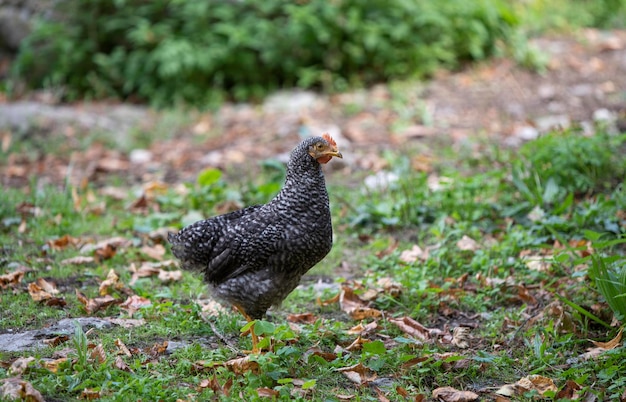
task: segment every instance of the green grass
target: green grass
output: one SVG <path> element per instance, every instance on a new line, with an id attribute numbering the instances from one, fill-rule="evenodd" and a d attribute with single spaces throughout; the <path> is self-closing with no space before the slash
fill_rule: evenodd
<path id="1" fill-rule="evenodd" d="M 226 400 L 233 397 L 259 401 L 259 393 L 270 393 L 275 400 L 339 400 L 339 394 L 360 401 L 378 400 L 378 392 L 393 400 L 409 400 L 443 386 L 477 392 L 484 398 L 492 398 L 496 389 L 532 374 L 551 378 L 561 390 L 570 379 L 601 399 L 616 399 L 625 390 L 624 348 L 620 346 L 588 361 L 583 357 L 592 340 L 607 341 L 615 336 L 619 328 L 606 326 L 623 305 L 623 290 L 605 290 L 601 284 L 623 282 L 625 257 L 626 153 L 611 151 L 625 147 L 625 136 L 609 136 L 600 129 L 592 138 L 570 131 L 549 134 L 515 152 L 482 145 L 482 155 L 444 148 L 437 150 L 431 175 L 412 170 L 410 160 L 415 151 L 389 153 L 390 170 L 400 178 L 385 189 L 355 188 L 339 175 L 328 175 L 335 229 L 335 249 L 266 321 L 259 321 L 255 330 L 264 335 L 265 354 L 251 357 L 243 368 L 232 364 L 251 345 L 249 337 L 238 336 L 246 321 L 227 309 L 206 319 L 197 301 L 209 295 L 199 278 L 185 272 L 181 280 L 165 283 L 153 275 L 132 282 L 132 268 L 155 260 L 140 249 L 165 243 L 155 234 L 158 229 L 181 226 L 184 221 L 214 214 L 219 203 L 233 200 L 245 205 L 267 201 L 279 187 L 284 173 L 274 162 L 259 167 L 259 176 L 248 175 L 233 182 L 217 170 L 199 171 L 197 183 L 188 183 L 186 196 L 171 188 L 154 199 L 153 208 L 144 213 L 128 210 L 134 194 L 121 201 L 101 195 L 94 184 L 77 192 L 81 197 L 91 190 L 94 204 L 105 202 L 104 213 L 94 213 L 83 203 L 76 209 L 71 187 L 41 187 L 34 181 L 25 188 L 4 188 L 0 205 L 0 275 L 27 266 L 22 283 L 0 290 L 0 333 L 39 329 L 61 319 L 88 316 L 75 294 L 76 289 L 93 299 L 101 282 L 114 269 L 125 289 L 112 291 L 112 296 L 123 302 L 131 293 L 148 299 L 151 305 L 139 308 L 131 317 L 146 320 L 141 327 L 97 329 L 84 333 L 79 327 L 65 343 L 37 350 L 0 355 L 0 378 L 13 376 L 8 367 L 17 357 L 36 357 L 20 376 L 50 400 L 76 399 L 89 390 L 104 400 Z M 363 297 L 377 289 L 369 307 L 384 312 L 383 318 L 355 320 L 336 304 L 318 305 L 315 299 L 328 300 L 337 294 L 340 283 Z M 58 308 L 33 301 L 26 286 L 40 277 L 56 284 L 67 305 Z M 83 247 L 118 236 L 129 240 L 112 254 L 88 264 L 69 265 L 65 259 L 95 254 Z M 392 322 L 407 316 L 436 331 L 432 341 L 419 341 Z M 359 364 L 366 368 L 370 383 L 359 387 L 340 370 Z M 117 304 L 93 313 L 95 317 L 131 318 L 127 310 Z M 355 349 L 346 349 L 358 337 L 349 329 L 374 322 L 378 327 L 361 335 L 367 342 Z M 455 327 L 471 328 L 466 349 L 449 343 Z M 293 313 L 313 313 L 314 323 L 289 324 L 286 317 Z M 78 244 L 55 249 L 50 241 L 66 235 L 79 239 Z M 402 253 L 416 245 L 429 253 L 411 262 Z M 333 280 L 336 286 L 317 291 L 311 286 L 320 276 Z M 169 354 L 157 349 L 165 340 L 176 346 Z M 392 281 L 400 292 L 385 290 L 381 280 Z M 66 355 L 67 359 L 51 368 L 45 362 Z M 118 339 L 130 349 L 130 355 L 119 352 Z M 516 397 L 520 400 L 533 400 L 533 392 Z M 28 142 L 12 152 L 29 152 Z M 129 186 L 120 177 L 116 186 Z M 101 344 L 103 355 L 92 351 Z M 476 242 L 466 247 L 467 236 Z"/>

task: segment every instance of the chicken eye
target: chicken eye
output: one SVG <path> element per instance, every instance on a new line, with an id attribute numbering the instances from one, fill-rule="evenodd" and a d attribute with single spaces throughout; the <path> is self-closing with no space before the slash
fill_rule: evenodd
<path id="1" fill-rule="evenodd" d="M 319 150 L 323 150 L 324 146 L 321 142 L 316 144 L 316 148 Z"/>

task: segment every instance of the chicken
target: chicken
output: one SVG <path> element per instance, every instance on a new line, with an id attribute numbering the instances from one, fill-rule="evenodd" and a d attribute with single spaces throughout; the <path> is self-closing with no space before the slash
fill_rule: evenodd
<path id="1" fill-rule="evenodd" d="M 248 321 L 262 318 L 271 306 L 280 304 L 299 284 L 301 277 L 328 254 L 332 246 L 332 229 L 328 195 L 321 166 L 335 157 L 343 158 L 334 141 L 327 133 L 322 136 L 305 139 L 292 152 L 288 163 L 284 186 L 268 204 L 256 205 L 194 223 L 168 236 L 173 254 L 181 261 L 183 269 L 201 272 L 216 298 L 232 305 L 240 311 Z M 254 349 L 256 340 L 252 332 Z"/>

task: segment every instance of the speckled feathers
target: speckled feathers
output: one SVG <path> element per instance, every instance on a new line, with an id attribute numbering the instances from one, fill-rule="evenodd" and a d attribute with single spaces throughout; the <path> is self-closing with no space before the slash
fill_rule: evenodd
<path id="1" fill-rule="evenodd" d="M 304 140 L 291 152 L 284 187 L 268 204 L 254 206 L 194 223 L 169 236 L 173 254 L 180 259 L 184 269 L 202 272 L 217 298 L 237 306 L 253 318 L 261 318 L 270 306 L 278 304 L 297 286 L 302 276 L 325 256 L 330 251 L 332 244 L 332 230 L 328 196 L 320 163 L 325 163 L 334 156 L 341 157 L 334 140 L 326 134 L 322 137 L 314 137 Z"/>

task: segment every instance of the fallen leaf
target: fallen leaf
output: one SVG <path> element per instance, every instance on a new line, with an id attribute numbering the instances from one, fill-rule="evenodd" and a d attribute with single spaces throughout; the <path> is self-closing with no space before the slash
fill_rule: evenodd
<path id="1" fill-rule="evenodd" d="M 257 389 L 257 393 L 259 397 L 275 398 L 279 396 L 281 394 L 276 390 L 274 390 L 266 387 L 262 387 Z"/>
<path id="2" fill-rule="evenodd" d="M 42 359 L 41 363 L 43 367 L 53 373 L 57 373 L 58 370 L 60 365 L 66 362 L 67 362 L 67 358 L 63 357 L 64 358 L 52 359 Z"/>
<path id="3" fill-rule="evenodd" d="M 469 391 L 463 391 L 457 390 L 451 387 L 439 387 L 432 391 L 433 398 L 437 399 L 444 402 L 459 402 L 474 401 L 479 399 L 479 395 L 473 392 Z"/>
<path id="4" fill-rule="evenodd" d="M 132 295 L 127 298 L 122 304 L 121 302 L 120 308 L 127 310 L 128 314 L 131 316 L 137 311 L 141 308 L 151 305 L 151 301 L 149 299 L 136 295 Z"/>
<path id="5" fill-rule="evenodd" d="M 112 323 L 112 324 L 121 326 L 123 328 L 132 328 L 141 326 L 146 324 L 146 321 L 143 319 L 133 319 L 117 318 L 113 318 L 107 317 L 106 320 L 107 320 Z"/>
<path id="6" fill-rule="evenodd" d="M 0 399 L 7 400 L 21 400 L 31 402 L 43 402 L 45 401 L 41 393 L 37 390 L 28 382 L 23 380 L 19 377 L 12 377 L 8 378 L 0 379 Z"/>
<path id="7" fill-rule="evenodd" d="M 30 283 L 28 286 L 28 290 L 31 297 L 34 301 L 52 301 L 52 299 L 56 299 L 50 304 L 55 305 L 65 305 L 65 300 L 52 296 L 59 293 L 58 289 L 54 283 L 48 282 L 44 278 L 39 278 L 34 282 Z"/>
<path id="8" fill-rule="evenodd" d="M 303 323 L 312 324 L 316 322 L 318 318 L 314 314 L 310 313 L 303 313 L 301 314 L 291 314 L 287 316 L 287 321 L 294 323 Z"/>
<path id="9" fill-rule="evenodd" d="M 591 341 L 595 346 L 602 349 L 607 350 L 615 349 L 619 345 L 621 341 L 624 328 L 625 327 L 621 327 L 617 335 L 611 340 L 607 342 Z"/>
<path id="10" fill-rule="evenodd" d="M 529 255 L 522 258 L 522 260 L 530 270 L 541 272 L 549 272 L 551 269 L 552 263 L 551 265 L 550 259 L 545 256 L 541 255 Z"/>
<path id="11" fill-rule="evenodd" d="M 402 261 L 409 264 L 414 262 L 418 260 L 418 259 L 424 261 L 429 258 L 429 254 L 427 250 L 426 251 L 417 245 L 413 245 L 412 249 L 402 251 L 399 258 L 401 262 Z"/>
<path id="12" fill-rule="evenodd" d="M 225 385 L 220 385 L 215 374 L 213 374 L 212 378 L 208 379 L 204 379 L 199 383 L 199 388 L 209 388 L 219 395 L 220 394 L 224 394 L 222 395 L 228 396 L 231 388 L 233 384 L 233 379 L 229 378 L 224 384 Z"/>
<path id="13" fill-rule="evenodd" d="M 15 287 L 22 281 L 25 271 L 17 270 L 0 276 L 0 289 L 4 289 L 8 287 Z"/>
<path id="14" fill-rule="evenodd" d="M 182 280 L 182 271 L 178 270 L 173 271 L 169 271 L 160 269 L 158 274 L 158 278 L 162 283 L 166 283 L 178 281 Z"/>
<path id="15" fill-rule="evenodd" d="M 329 362 L 334 361 L 337 357 L 337 353 L 325 352 L 318 348 L 314 347 L 309 349 L 304 353 L 305 361 L 307 361 L 310 356 L 313 355 L 318 356 L 325 360 Z"/>
<path id="16" fill-rule="evenodd" d="M 76 296 L 80 302 L 84 305 L 86 310 L 88 314 L 92 314 L 111 305 L 120 303 L 120 300 L 116 299 L 109 295 L 102 297 L 98 297 L 93 299 L 89 299 L 77 289 L 75 289 Z"/>
<path id="17" fill-rule="evenodd" d="M 367 334 L 373 332 L 376 328 L 377 330 L 378 325 L 376 321 L 373 321 L 369 323 L 365 325 L 364 326 L 362 322 L 346 331 L 349 334 Z"/>
<path id="18" fill-rule="evenodd" d="M 47 243 L 50 249 L 57 251 L 65 249 L 70 246 L 76 246 L 80 243 L 80 239 L 71 236 L 67 234 L 62 237 L 50 240 L 49 239 Z"/>
<path id="19" fill-rule="evenodd" d="M 364 339 L 359 335 L 350 345 L 345 348 L 345 350 L 349 351 L 360 350 L 363 344 L 369 342 L 369 340 Z"/>
<path id="20" fill-rule="evenodd" d="M 342 310 L 353 318 L 353 319 L 360 320 L 367 318 L 380 317 L 383 313 L 380 311 L 367 306 L 368 303 L 359 298 L 350 287 L 344 286 L 341 291 L 339 299 L 339 303 Z"/>
<path id="21" fill-rule="evenodd" d="M 567 379 L 566 383 L 562 389 L 558 392 L 555 399 L 558 400 L 564 399 L 571 400 L 576 400 L 580 399 L 580 395 L 578 393 L 582 388 L 582 386 L 572 380 Z"/>
<path id="22" fill-rule="evenodd" d="M 537 304 L 537 300 L 529 291 L 524 285 L 520 284 L 517 285 L 518 293 L 518 298 L 523 302 L 530 305 L 535 305 Z"/>
<path id="23" fill-rule="evenodd" d="M 103 346 L 100 342 L 91 352 L 91 357 L 95 359 L 98 363 L 104 363 L 106 360 L 106 354 L 104 350 Z"/>
<path id="24" fill-rule="evenodd" d="M 555 394 L 558 390 L 552 379 L 543 376 L 537 375 L 531 375 L 522 378 L 515 383 L 516 388 L 521 391 L 520 395 L 531 390 L 535 390 L 542 395 L 548 391 L 555 392 Z"/>
<path id="25" fill-rule="evenodd" d="M 530 375 L 522 378 L 513 384 L 508 384 L 504 385 L 497 390 L 495 393 L 503 396 L 512 397 L 516 395 L 522 395 L 527 392 L 535 390 L 542 395 L 548 391 L 555 392 L 555 394 L 558 390 L 552 379 L 538 375 Z"/>
<path id="26" fill-rule="evenodd" d="M 121 290 L 125 287 L 123 283 L 118 279 L 120 279 L 116 272 L 112 269 L 110 269 L 105 280 L 100 283 L 99 290 L 99 294 L 102 296 L 109 294 L 110 289 L 117 290 L 117 291 Z"/>
<path id="27" fill-rule="evenodd" d="M 51 347 L 55 347 L 69 340 L 69 336 L 65 335 L 60 335 L 53 338 L 45 339 L 42 342 L 47 345 Z"/>
<path id="28" fill-rule="evenodd" d="M 257 374 L 259 371 L 259 364 L 255 361 L 250 360 L 250 356 L 244 356 L 246 357 L 237 358 L 226 361 L 222 365 L 226 367 L 236 374 L 241 375 L 250 372 Z"/>
<path id="29" fill-rule="evenodd" d="M 318 298 L 315 303 L 319 306 L 326 306 L 334 304 L 339 302 L 341 294 L 341 291 L 331 298 L 326 300 L 322 300 Z"/>
<path id="30" fill-rule="evenodd" d="M 160 343 L 156 343 L 151 347 L 145 350 L 148 354 L 154 357 L 161 355 L 165 353 L 166 353 L 169 343 L 167 340 Z"/>
<path id="31" fill-rule="evenodd" d="M 466 235 L 463 235 L 461 239 L 456 243 L 457 248 L 460 250 L 465 251 L 475 251 L 481 248 L 479 244 L 473 239 Z"/>
<path id="32" fill-rule="evenodd" d="M 440 335 L 444 333 L 437 329 L 430 329 L 424 326 L 418 322 L 409 317 L 405 317 L 400 318 L 396 319 L 390 318 L 388 321 L 396 325 L 405 333 L 416 339 L 424 341 L 430 341 L 434 335 Z"/>
<path id="33" fill-rule="evenodd" d="M 116 356 L 115 358 L 114 367 L 120 370 L 128 372 L 135 372 L 126 364 L 121 356 Z"/>
<path id="34" fill-rule="evenodd" d="M 74 257 L 62 260 L 61 263 L 63 265 L 83 265 L 90 264 L 95 262 L 95 258 L 94 257 L 86 256 L 76 256 Z"/>
<path id="35" fill-rule="evenodd" d="M 452 339 L 451 344 L 460 348 L 464 349 L 469 347 L 468 341 L 470 329 L 467 327 L 455 327 L 453 331 Z"/>
<path id="36" fill-rule="evenodd" d="M 32 362 L 36 360 L 34 357 L 19 357 L 12 363 L 7 372 L 11 375 L 20 375 L 25 373 Z"/>
<path id="37" fill-rule="evenodd" d="M 131 357 L 132 355 L 129 349 L 128 348 L 121 339 L 117 338 L 115 341 L 115 344 L 118 348 L 118 354 L 122 354 L 128 356 L 126 357 Z"/>
<path id="38" fill-rule="evenodd" d="M 377 378 L 376 374 L 368 368 L 360 363 L 352 366 L 341 368 L 335 369 L 344 375 L 351 381 L 358 385 L 363 385 L 371 382 Z"/>
<path id="39" fill-rule="evenodd" d="M 160 244 L 157 244 L 153 246 L 143 246 L 140 250 L 141 252 L 151 258 L 159 261 L 162 260 L 164 256 L 166 251 L 164 246 Z"/>
<path id="40" fill-rule="evenodd" d="M 100 399 L 101 395 L 100 391 L 97 390 L 92 388 L 84 388 L 81 393 L 80 399 L 81 398 L 82 399 L 91 400 Z"/>

